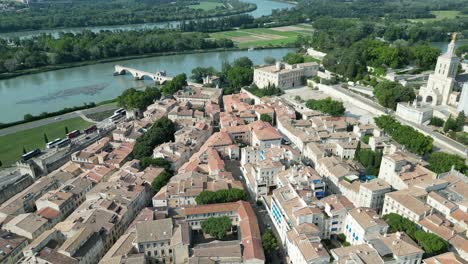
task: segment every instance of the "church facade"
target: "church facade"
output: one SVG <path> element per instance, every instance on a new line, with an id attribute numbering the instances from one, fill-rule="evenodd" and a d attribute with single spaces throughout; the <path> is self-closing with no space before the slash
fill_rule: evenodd
<path id="1" fill-rule="evenodd" d="M 430 74 L 426 86 L 422 86 L 419 91 L 419 94 L 422 99 L 422 102 L 435 106 L 440 105 L 448 105 L 453 104 L 453 98 L 451 101 L 451 95 L 455 84 L 455 80 L 459 63 L 459 58 L 455 54 L 456 32 L 453 36 L 452 40 L 448 46 L 447 52 L 440 56 L 439 56 L 434 73 Z"/>

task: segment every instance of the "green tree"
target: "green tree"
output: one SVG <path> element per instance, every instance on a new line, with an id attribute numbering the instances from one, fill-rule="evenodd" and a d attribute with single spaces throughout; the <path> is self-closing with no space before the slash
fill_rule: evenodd
<path id="1" fill-rule="evenodd" d="M 447 133 L 447 132 L 451 130 L 456 132 L 458 127 L 457 120 L 453 119 L 451 115 L 449 115 L 449 117 L 445 122 L 443 129 L 443 131 Z"/>
<path id="2" fill-rule="evenodd" d="M 443 119 L 436 117 L 432 117 L 430 121 L 429 125 L 434 125 L 432 126 L 440 127 L 444 126 L 444 122 L 445 123 Z"/>
<path id="3" fill-rule="evenodd" d="M 140 169 L 143 170 L 146 168 L 150 166 L 163 168 L 167 171 L 171 171 L 172 164 L 168 161 L 163 158 L 156 158 L 148 157 L 144 157 L 140 159 Z"/>
<path id="4" fill-rule="evenodd" d="M 173 80 L 167 82 L 162 86 L 161 91 L 164 95 L 168 96 L 172 95 L 183 88 L 183 87 L 187 85 L 187 77 L 185 73 L 177 75 L 172 79 Z"/>
<path id="5" fill-rule="evenodd" d="M 215 191 L 216 192 L 210 191 L 202 191 L 195 199 L 195 200 L 198 205 L 207 204 L 223 203 L 234 202 L 241 200 L 247 200 L 247 194 L 244 190 L 236 188 L 232 188 L 230 189 L 226 189 Z"/>
<path id="6" fill-rule="evenodd" d="M 448 251 L 448 243 L 437 235 L 426 232 L 418 229 L 416 224 L 408 219 L 394 213 L 389 213 L 391 214 L 384 215 L 383 218 L 389 226 L 389 232 L 404 232 L 421 246 L 425 252 L 426 257 L 444 253 Z"/>
<path id="7" fill-rule="evenodd" d="M 140 160 L 146 157 L 150 157 L 152 154 L 155 147 L 160 144 L 174 140 L 174 134 L 176 130 L 175 124 L 171 120 L 166 117 L 162 117 L 155 122 L 144 134 L 137 139 L 132 152 L 135 159 L 140 159 Z"/>
<path id="8" fill-rule="evenodd" d="M 262 245 L 266 256 L 269 256 L 273 254 L 276 250 L 278 246 L 277 240 L 273 233 L 270 230 L 266 230 L 262 236 Z"/>
<path id="9" fill-rule="evenodd" d="M 27 151 L 25 147 L 23 145 L 22 153 L 25 154 L 27 153 Z"/>
<path id="10" fill-rule="evenodd" d="M 306 102 L 306 107 L 310 108 L 311 109 L 323 112 L 332 116 L 340 116 L 344 115 L 346 109 L 345 108 L 342 102 L 333 100 L 329 97 L 327 97 L 327 98 L 319 100 L 311 99 Z"/>
<path id="11" fill-rule="evenodd" d="M 149 105 L 153 103 L 153 102 L 161 97 L 161 94 L 158 88 L 154 87 L 147 87 L 144 91 L 136 90 L 135 88 L 131 88 L 124 91 L 121 95 L 117 97 L 117 101 L 118 105 L 126 109 L 131 110 L 135 109 L 144 110 Z"/>
<path id="12" fill-rule="evenodd" d="M 273 120 L 270 115 L 266 114 L 261 114 L 260 119 L 262 121 L 267 122 L 273 125 Z"/>
<path id="13" fill-rule="evenodd" d="M 432 69 L 436 62 L 438 57 L 440 54 L 440 50 L 436 48 L 432 47 L 428 45 L 418 45 L 411 47 L 411 58 L 415 65 L 416 65 L 423 69 Z"/>
<path id="14" fill-rule="evenodd" d="M 204 77 L 209 76 L 218 75 L 217 71 L 212 67 L 197 67 L 193 69 L 192 70 L 192 74 L 190 78 L 195 82 L 199 83 L 203 83 L 203 79 Z"/>
<path id="15" fill-rule="evenodd" d="M 158 193 L 162 187 L 164 187 L 169 181 L 172 176 L 172 173 L 165 170 L 162 172 L 155 178 L 154 179 L 151 184 L 152 188 L 156 194 L 157 193 Z"/>
<path id="16" fill-rule="evenodd" d="M 44 140 L 46 144 L 50 141 L 49 140 L 46 133 L 44 133 L 43 136 L 44 136 Z"/>
<path id="17" fill-rule="evenodd" d="M 3 165 L 2 161 L 0 159 L 0 167 L 4 166 Z"/>
<path id="18" fill-rule="evenodd" d="M 430 136 L 426 136 L 416 130 L 412 126 L 403 125 L 397 121 L 394 117 L 386 115 L 382 116 L 376 117 L 374 119 L 377 126 L 382 129 L 388 134 L 397 142 L 405 146 L 408 150 L 412 152 L 420 155 L 424 155 L 432 151 L 433 144 L 433 140 Z"/>
<path id="19" fill-rule="evenodd" d="M 461 56 L 465 53 L 468 53 L 468 44 L 464 44 L 466 45 L 460 45 L 456 50 L 456 55 L 459 57 L 463 57 Z"/>
<path id="20" fill-rule="evenodd" d="M 25 114 L 23 119 L 25 120 L 23 121 L 30 121 L 34 119 L 33 115 L 29 114 Z"/>
<path id="21" fill-rule="evenodd" d="M 202 222 L 201 225 L 203 232 L 210 235 L 215 238 L 221 240 L 225 237 L 228 231 L 232 228 L 232 224 L 230 218 L 226 216 L 221 216 L 223 217 L 211 217 L 208 219 Z"/>
<path id="22" fill-rule="evenodd" d="M 463 131 L 463 129 L 465 122 L 465 117 L 466 119 L 464 111 L 461 111 L 458 115 L 456 119 L 456 131 Z"/>
<path id="23" fill-rule="evenodd" d="M 276 63 L 276 59 L 272 57 L 268 56 L 264 58 L 264 60 L 265 64 L 270 65 L 274 64 Z"/>
<path id="24" fill-rule="evenodd" d="M 415 96 L 414 90 L 411 88 L 405 87 L 398 83 L 394 82 L 387 81 L 383 81 L 378 83 L 375 87 L 373 92 L 379 103 L 380 104 L 385 107 L 388 107 L 395 110 L 398 102 L 407 102 L 413 100 Z"/>
<path id="25" fill-rule="evenodd" d="M 304 61 L 304 56 L 300 54 L 296 53 L 287 53 L 283 58 L 283 60 L 289 64 L 294 64 L 303 63 Z"/>
<path id="26" fill-rule="evenodd" d="M 429 169 L 437 173 L 442 173 L 450 171 L 453 165 L 455 169 L 463 173 L 465 173 L 467 169 L 467 167 L 465 164 L 465 159 L 457 155 L 447 153 L 443 152 L 434 152 L 429 155 L 428 161 L 429 165 Z"/>
<path id="27" fill-rule="evenodd" d="M 354 160 L 360 160 L 359 155 L 360 157 L 361 147 L 361 141 L 359 141 L 356 148 L 354 158 Z"/>
<path id="28" fill-rule="evenodd" d="M 231 88 L 235 90 L 233 91 L 238 91 L 241 87 L 246 86 L 252 83 L 253 79 L 253 70 L 250 68 L 241 67 L 233 66 L 229 71 L 227 77 L 227 79 Z"/>
<path id="29" fill-rule="evenodd" d="M 69 130 L 67 126 L 65 126 L 65 134 L 68 134 L 69 132 Z"/>
<path id="30" fill-rule="evenodd" d="M 239 58 L 234 61 L 232 66 L 234 67 L 247 68 L 252 68 L 253 66 L 253 62 L 247 57 L 244 56 Z"/>

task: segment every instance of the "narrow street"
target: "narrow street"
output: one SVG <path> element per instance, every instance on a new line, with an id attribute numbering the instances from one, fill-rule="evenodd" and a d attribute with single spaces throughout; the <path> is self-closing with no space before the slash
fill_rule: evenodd
<path id="1" fill-rule="evenodd" d="M 270 218 L 267 211 L 264 206 L 258 206 L 256 202 L 253 198 L 249 196 L 249 201 L 256 214 L 257 219 L 260 230 L 262 235 L 267 228 L 272 231 L 277 239 L 278 243 L 278 253 L 270 257 L 271 262 L 268 263 L 277 264 L 281 264 L 286 263 L 285 259 L 285 255 L 283 247 L 281 243 L 279 235 Z M 248 193 L 245 178 L 242 174 L 240 167 L 240 161 L 234 160 L 229 160 L 225 163 L 226 165 L 226 169 L 232 173 L 234 178 L 242 182 L 244 188 Z"/>

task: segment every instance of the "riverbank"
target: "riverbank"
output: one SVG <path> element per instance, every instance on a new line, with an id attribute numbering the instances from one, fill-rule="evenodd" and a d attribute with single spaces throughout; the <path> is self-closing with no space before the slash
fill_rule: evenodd
<path id="1" fill-rule="evenodd" d="M 139 55 L 125 56 L 118 57 L 99 60 L 88 61 L 80 62 L 76 62 L 64 64 L 47 66 L 36 68 L 23 70 L 11 73 L 0 73 L 0 80 L 5 80 L 10 79 L 21 76 L 40 73 L 58 70 L 78 67 L 98 64 L 107 63 L 125 60 L 139 59 L 146 58 L 167 56 L 174 55 L 179 55 L 201 53 L 221 52 L 228 51 L 244 51 L 250 49 L 246 47 L 234 47 L 232 48 L 222 48 L 199 50 L 194 50 L 175 52 L 167 52 L 151 53 Z M 291 45 L 284 45 L 282 46 L 260 47 L 254 48 L 259 50 L 266 49 L 273 49 L 288 48 L 293 46 Z"/>
<path id="2" fill-rule="evenodd" d="M 0 109 L 1 115 L 0 122 L 9 123 L 18 120 L 22 120 L 25 114 L 39 115 L 44 112 L 54 112 L 60 109 L 92 102 L 100 102 L 115 98 L 128 88 L 141 88 L 155 83 L 149 79 L 141 80 L 135 80 L 130 76 L 113 76 L 114 65 L 119 64 L 138 69 L 153 72 L 165 70 L 170 77 L 185 72 L 189 77 L 193 68 L 200 67 L 213 67 L 220 71 L 224 61 L 232 62 L 236 59 L 244 56 L 248 57 L 257 65 L 263 64 L 266 57 L 272 57 L 279 61 L 286 54 L 296 49 L 290 48 L 260 49 L 251 51 L 246 49 L 237 49 L 217 51 L 189 52 L 182 54 L 133 59 L 109 62 L 51 71 L 27 75 L 0 81 Z"/>
<path id="3" fill-rule="evenodd" d="M 68 31 L 80 28 L 94 28 L 107 27 L 112 28 L 113 26 L 117 30 L 122 27 L 127 27 L 132 26 L 137 27 L 147 25 L 166 24 L 164 23 L 170 24 L 177 23 L 183 21 L 197 20 L 208 19 L 213 19 L 250 13 L 256 11 L 258 7 L 255 3 L 246 2 L 248 5 L 248 7 L 241 9 L 235 10 L 221 14 L 213 14 L 202 16 L 196 17 L 192 17 L 188 16 L 184 18 L 172 19 L 165 19 L 157 20 L 149 22 L 141 23 L 132 23 L 128 24 L 116 23 L 107 23 L 92 25 L 77 25 L 70 27 L 50 27 L 28 28 L 24 28 L 20 30 L 15 30 L 11 31 L 7 30 L 0 31 L 0 34 L 21 33 L 35 31 Z M 284 3 L 292 4 L 285 1 L 277 1 Z M 275 1 L 277 0 L 270 0 Z"/>

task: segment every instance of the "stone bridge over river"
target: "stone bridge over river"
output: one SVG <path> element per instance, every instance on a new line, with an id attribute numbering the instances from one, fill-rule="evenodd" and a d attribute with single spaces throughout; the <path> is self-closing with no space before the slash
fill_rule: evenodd
<path id="1" fill-rule="evenodd" d="M 114 75 L 125 75 L 126 73 L 130 73 L 136 81 L 137 80 L 143 80 L 145 77 L 151 79 L 156 82 L 162 84 L 167 81 L 172 80 L 172 77 L 166 76 L 166 72 L 164 71 L 159 71 L 155 73 L 148 72 L 135 69 L 127 67 L 120 65 L 115 65 Z"/>

